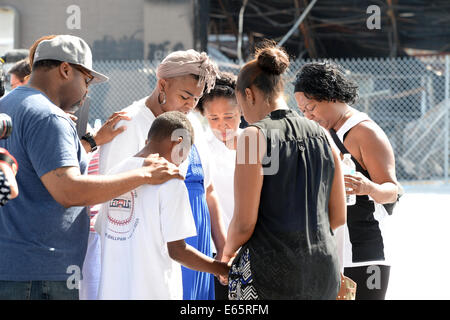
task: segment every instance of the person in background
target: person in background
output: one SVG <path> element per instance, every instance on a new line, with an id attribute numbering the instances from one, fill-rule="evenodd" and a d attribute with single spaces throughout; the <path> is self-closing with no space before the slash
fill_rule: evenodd
<path id="1" fill-rule="evenodd" d="M 345 228 L 344 265 L 344 275 L 349 277 L 357 283 L 356 299 L 373 300 L 384 300 L 388 285 L 390 270 L 388 222 L 388 214 L 382 204 L 392 203 L 397 200 L 398 192 L 398 185 L 395 172 L 395 159 L 393 150 L 386 135 L 380 127 L 364 113 L 358 111 L 351 106 L 357 98 L 357 85 L 345 76 L 344 72 L 335 64 L 326 62 L 322 63 L 308 63 L 298 72 L 295 82 L 295 97 L 299 108 L 307 118 L 316 122 L 329 131 L 342 153 L 350 153 L 357 169 L 356 175 L 345 175 L 345 182 L 347 195 L 356 194 L 356 205 L 347 206 L 347 224 Z M 373 277 L 375 271 L 377 279 L 376 285 L 371 284 L 369 277 Z"/>
<path id="2" fill-rule="evenodd" d="M 31 67 L 28 59 L 23 59 L 14 64 L 8 72 L 10 76 L 10 83 L 11 89 L 27 84 L 29 76 L 31 73 Z"/>
<path id="3" fill-rule="evenodd" d="M 94 226 L 98 213 L 101 204 L 97 204 L 89 207 L 90 223 L 90 229 L 87 248 L 86 255 L 83 265 L 82 272 L 83 278 L 80 282 L 79 288 L 80 300 L 96 300 L 98 295 L 98 289 L 100 281 L 101 261 L 101 257 L 100 252 L 101 248 L 100 243 L 100 236 L 95 230 Z M 101 127 L 93 128 L 87 123 L 87 133 L 92 136 L 109 135 L 113 137 L 124 131 L 124 125 L 117 128 L 115 126 L 119 120 L 129 120 L 131 119 L 122 112 L 114 112 Z M 88 175 L 99 175 L 99 151 L 103 147 L 99 145 L 97 149 L 89 154 Z M 71 115 L 72 120 L 76 121 L 75 117 Z"/>
<path id="4" fill-rule="evenodd" d="M 234 207 L 234 172 L 235 168 L 237 139 L 242 131 L 239 127 L 241 120 L 241 112 L 236 100 L 235 92 L 236 82 L 236 76 L 230 73 L 221 72 L 216 80 L 215 86 L 209 93 L 205 93 L 198 103 L 197 108 L 207 120 L 209 127 L 206 138 L 210 152 L 211 165 L 215 168 L 211 172 L 211 178 L 219 200 L 219 204 L 223 210 L 222 216 L 226 233 L 233 215 Z M 224 300 L 228 299 L 228 288 L 215 279 L 215 300 Z"/>
<path id="5" fill-rule="evenodd" d="M 92 69 L 92 53 L 84 39 L 70 35 L 59 35 L 41 41 L 36 45 L 31 75 L 27 85 L 18 87 L 0 100 L 0 111 L 9 115 L 16 129 L 7 140 L 0 140 L 0 145 L 14 154 L 20 167 L 16 177 L 21 195 L 0 209 L 0 299 L 79 299 L 79 291 L 77 287 L 86 251 L 89 228 L 89 217 L 86 211 L 86 206 L 108 201 L 143 184 L 159 184 L 174 178 L 182 179 L 176 166 L 157 156 L 151 156 L 144 160 L 142 167 L 113 176 L 85 175 L 87 164 L 86 148 L 92 151 L 92 144 L 87 140 L 85 147 L 78 137 L 74 123 L 66 113 L 72 113 L 82 106 L 90 85 L 105 81 L 109 78 Z M 98 135 L 100 145 L 104 143 Z"/>
<path id="6" fill-rule="evenodd" d="M 343 178 L 337 151 L 331 147 L 325 131 L 315 123 L 302 117 L 285 107 L 280 101 L 283 94 L 283 75 L 289 65 L 289 58 L 285 51 L 269 42 L 257 51 L 254 59 L 244 65 L 239 74 L 236 86 L 236 98 L 249 125 L 240 136 L 238 140 L 235 176 L 235 211 L 229 227 L 222 261 L 229 262 L 234 256 L 229 276 L 229 298 L 235 300 L 259 299 L 336 299 L 340 282 L 339 264 L 333 230 L 345 223 L 345 198 Z"/>
<path id="7" fill-rule="evenodd" d="M 86 254 L 82 269 L 83 278 L 80 282 L 79 291 L 79 300 L 96 300 L 98 295 L 98 290 L 100 281 L 101 261 L 101 252 L 100 237 L 94 227 L 101 204 L 97 204 L 89 207 L 90 225 L 88 242 Z M 99 148 L 96 151 L 92 152 L 88 166 L 88 175 L 98 175 L 99 173 L 98 167 L 99 157 Z"/>
<path id="8" fill-rule="evenodd" d="M 17 161 L 6 149 L 0 148 L 0 206 L 4 206 L 8 201 L 17 197 L 19 193 L 17 182 L 15 177 L 17 173 L 18 167 Z M 5 79 L 3 69 L 3 64 L 4 62 L 2 58 L 0 58 L 0 99 L 4 94 L 4 83 Z M 3 125 L 9 125 L 4 122 Z"/>
<path id="9" fill-rule="evenodd" d="M 173 52 L 163 59 L 156 70 L 157 84 L 150 95 L 134 103 L 123 110 L 132 120 L 126 122 L 120 121 L 117 126 L 127 126 L 126 131 L 119 135 L 109 143 L 104 145 L 100 151 L 99 168 L 101 175 L 122 160 L 135 154 L 144 147 L 147 134 L 155 118 L 167 111 L 179 111 L 187 114 L 191 121 L 190 111 L 195 108 L 204 91 L 208 92 L 214 87 L 217 71 L 217 66 L 204 52 L 200 53 L 194 50 L 183 50 Z M 180 165 L 180 170 L 185 176 L 185 183 L 189 194 L 192 212 L 196 223 L 197 236 L 189 238 L 186 242 L 207 256 L 212 256 L 211 239 L 218 251 L 218 259 L 220 259 L 225 241 L 225 233 L 221 217 L 220 209 L 215 191 L 211 182 L 208 157 L 209 152 L 200 132 L 196 131 L 196 141 L 187 160 Z M 191 300 L 203 300 L 214 299 L 214 277 L 207 273 L 199 272 L 183 267 L 183 281 L 184 299 Z M 197 126 L 192 122 L 195 131 Z"/>
<path id="10" fill-rule="evenodd" d="M 16 159 L 4 148 L 0 148 L 0 206 L 4 206 L 10 200 L 15 198 L 19 195 L 19 191 L 15 177 L 17 173 L 18 168 L 18 164 Z"/>

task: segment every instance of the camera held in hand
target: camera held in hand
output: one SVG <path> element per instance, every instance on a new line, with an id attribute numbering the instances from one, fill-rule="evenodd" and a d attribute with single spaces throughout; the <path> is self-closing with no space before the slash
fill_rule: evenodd
<path id="1" fill-rule="evenodd" d="M 2 97 L 4 95 L 5 91 L 5 75 L 3 69 L 3 65 L 4 61 L 1 57 L 0 59 L 0 97 Z"/>
<path id="2" fill-rule="evenodd" d="M 6 139 L 11 135 L 12 131 L 12 121 L 8 114 L 2 113 L 0 113 L 0 139 Z"/>

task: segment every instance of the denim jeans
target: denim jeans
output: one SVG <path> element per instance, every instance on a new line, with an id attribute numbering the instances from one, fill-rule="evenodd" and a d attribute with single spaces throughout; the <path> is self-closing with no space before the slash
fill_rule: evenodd
<path id="1" fill-rule="evenodd" d="M 79 300 L 79 289 L 69 289 L 66 281 L 0 281 L 0 300 Z"/>

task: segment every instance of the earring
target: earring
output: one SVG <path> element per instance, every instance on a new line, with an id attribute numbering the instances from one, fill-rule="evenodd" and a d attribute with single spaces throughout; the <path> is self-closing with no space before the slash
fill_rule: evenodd
<path id="1" fill-rule="evenodd" d="M 158 95 L 158 101 L 160 105 L 162 105 L 166 104 L 166 94 L 164 92 L 160 92 L 163 94 L 163 99 L 161 102 L 160 95 Z"/>

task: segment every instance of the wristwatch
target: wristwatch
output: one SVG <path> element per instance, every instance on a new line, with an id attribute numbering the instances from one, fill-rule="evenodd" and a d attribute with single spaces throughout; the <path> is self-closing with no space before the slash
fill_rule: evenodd
<path id="1" fill-rule="evenodd" d="M 97 145 L 92 134 L 88 132 L 89 133 L 87 133 L 81 137 L 81 139 L 87 141 L 89 144 L 91 148 L 91 152 L 95 152 L 93 151 L 97 150 Z"/>

